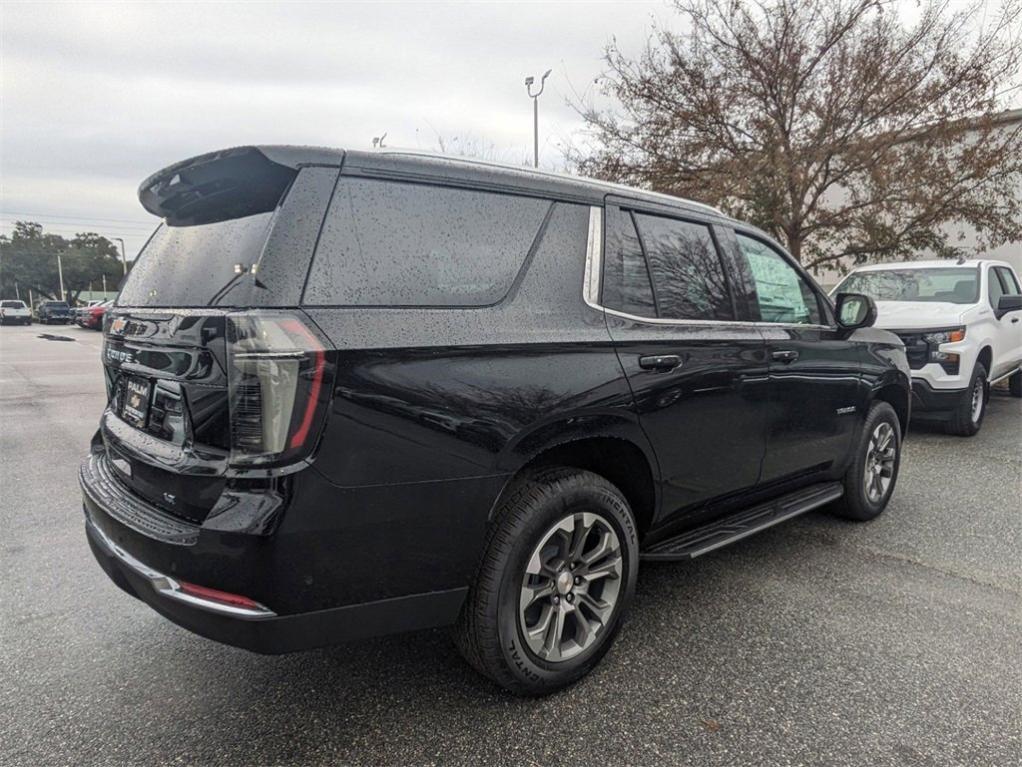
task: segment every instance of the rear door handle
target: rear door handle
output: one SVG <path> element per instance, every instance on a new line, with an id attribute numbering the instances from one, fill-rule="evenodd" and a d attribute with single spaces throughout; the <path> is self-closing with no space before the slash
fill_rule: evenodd
<path id="1" fill-rule="evenodd" d="M 772 352 L 772 359 L 780 362 L 789 363 L 796 361 L 799 357 L 799 353 L 794 350 L 780 350 Z"/>
<path id="2" fill-rule="evenodd" d="M 652 355 L 639 357 L 639 365 L 642 369 L 660 372 L 668 372 L 675 369 L 681 365 L 681 358 L 677 355 Z"/>

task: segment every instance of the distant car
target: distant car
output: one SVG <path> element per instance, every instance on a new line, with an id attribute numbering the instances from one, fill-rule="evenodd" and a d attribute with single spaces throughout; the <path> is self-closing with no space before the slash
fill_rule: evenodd
<path id="1" fill-rule="evenodd" d="M 66 302 L 58 301 L 43 301 L 36 305 L 36 316 L 39 322 L 46 324 L 57 323 L 66 324 L 72 321 L 73 317 L 72 309 Z"/>
<path id="2" fill-rule="evenodd" d="M 104 301 L 91 306 L 85 307 L 76 316 L 76 323 L 85 328 L 89 328 L 97 330 L 102 330 L 103 318 L 107 309 L 111 302 L 109 301 Z"/>
<path id="3" fill-rule="evenodd" d="M 831 292 L 835 296 L 841 293 L 866 294 L 875 300 L 879 312 L 875 326 L 893 331 L 904 341 L 912 375 L 913 415 L 945 421 L 948 432 L 966 437 L 976 434 L 981 427 L 990 385 L 1007 377 L 1011 394 L 1022 398 L 1022 291 L 1016 270 L 1006 262 L 987 260 L 950 262 L 946 260 L 883 264 L 863 267 L 851 273 Z"/>
<path id="4" fill-rule="evenodd" d="M 80 326 L 84 326 L 84 322 L 90 310 L 99 305 L 107 302 L 103 299 L 93 299 L 82 305 L 75 307 L 72 311 L 73 321 Z"/>
<path id="5" fill-rule="evenodd" d="M 31 316 L 31 312 L 24 302 L 20 300 L 4 300 L 0 302 L 0 325 L 13 324 L 19 324 L 30 325 L 32 320 Z"/>

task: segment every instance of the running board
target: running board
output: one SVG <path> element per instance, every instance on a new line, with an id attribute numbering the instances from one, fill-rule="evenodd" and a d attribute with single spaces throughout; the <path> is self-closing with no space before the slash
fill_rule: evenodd
<path id="1" fill-rule="evenodd" d="M 844 494 L 843 485 L 838 482 L 828 482 L 813 485 L 773 500 L 710 522 L 697 528 L 688 530 L 677 536 L 657 543 L 641 553 L 641 559 L 665 561 L 691 559 L 720 548 L 838 499 Z"/>

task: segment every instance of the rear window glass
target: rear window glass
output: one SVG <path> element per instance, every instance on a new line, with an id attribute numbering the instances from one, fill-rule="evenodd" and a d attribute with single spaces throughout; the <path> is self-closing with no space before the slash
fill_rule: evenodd
<path id="1" fill-rule="evenodd" d="M 613 207 L 607 207 L 606 240 L 602 302 L 605 307 L 641 317 L 657 317 L 648 268 L 631 215 L 628 211 Z"/>
<path id="2" fill-rule="evenodd" d="M 644 214 L 636 214 L 636 221 L 648 259 L 660 318 L 695 320 L 734 320 L 734 315 L 728 285 L 709 227 L 701 224 Z"/>
<path id="3" fill-rule="evenodd" d="M 314 305 L 435 306 L 479 306 L 495 303 L 506 295 L 520 269 L 551 204 L 548 200 L 462 189 L 355 178 L 341 179 L 326 219 L 305 292 L 304 303 Z"/>
<path id="4" fill-rule="evenodd" d="M 225 299 L 240 279 L 259 260 L 274 213 L 265 212 L 244 217 L 195 226 L 177 226 L 161 225 L 141 253 L 136 265 L 132 269 L 119 295 L 118 304 L 124 306 L 187 307 L 229 304 Z"/>
<path id="5" fill-rule="evenodd" d="M 25 304 L 19 300 L 6 300 L 1 302 L 0 303 L 0 308 L 17 309 L 25 308 Z"/>

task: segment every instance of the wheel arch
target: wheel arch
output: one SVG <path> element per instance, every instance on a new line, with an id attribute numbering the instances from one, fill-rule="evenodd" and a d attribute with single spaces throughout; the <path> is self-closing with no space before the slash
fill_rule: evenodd
<path id="1" fill-rule="evenodd" d="M 902 434 L 907 431 L 910 415 L 910 402 L 911 398 L 910 391 L 905 385 L 892 381 L 886 381 L 876 388 L 872 394 L 871 401 L 882 401 L 890 404 L 897 414 Z"/>
<path id="2" fill-rule="evenodd" d="M 490 511 L 491 519 L 514 484 L 531 471 L 549 466 L 565 466 L 593 472 L 602 476 L 620 489 L 634 513 L 640 538 L 648 531 L 655 519 L 659 501 L 659 467 L 648 445 L 644 447 L 628 437 L 612 434 L 595 434 L 587 436 L 579 436 L 546 444 L 524 456 L 501 490 Z"/>
<path id="3" fill-rule="evenodd" d="M 982 363 L 987 371 L 987 375 L 990 376 L 992 372 L 992 362 L 993 354 L 992 347 L 989 342 L 986 342 L 980 350 L 977 356 L 977 363 Z"/>

